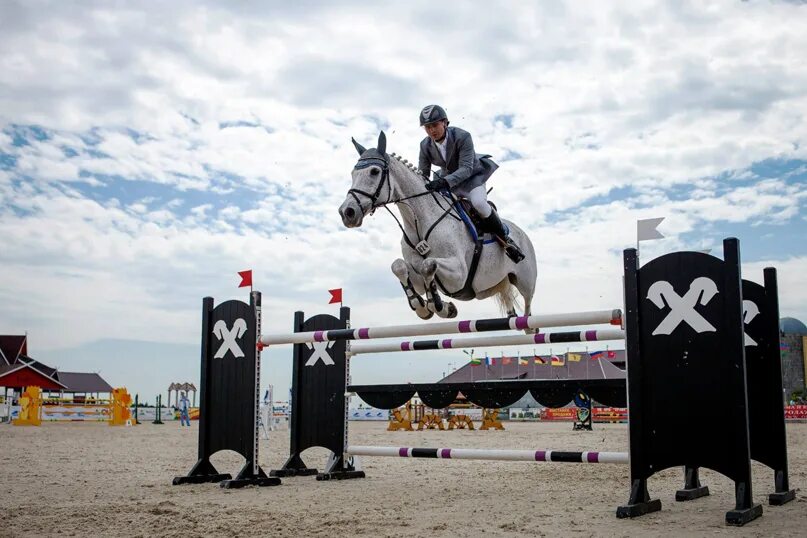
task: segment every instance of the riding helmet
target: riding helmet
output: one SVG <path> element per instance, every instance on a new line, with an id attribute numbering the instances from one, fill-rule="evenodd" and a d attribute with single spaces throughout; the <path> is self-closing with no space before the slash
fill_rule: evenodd
<path id="1" fill-rule="evenodd" d="M 447 116 L 445 110 L 438 105 L 429 105 L 424 107 L 420 114 L 419 118 L 421 126 L 443 120 L 447 120 Z"/>

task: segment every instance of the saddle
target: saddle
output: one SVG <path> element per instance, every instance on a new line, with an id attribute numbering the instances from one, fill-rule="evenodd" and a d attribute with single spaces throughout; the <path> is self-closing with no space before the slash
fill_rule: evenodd
<path id="1" fill-rule="evenodd" d="M 475 243 L 481 239 L 483 245 L 486 244 L 498 242 L 497 237 L 484 227 L 483 219 L 478 214 L 467 199 L 454 196 L 454 206 L 458 214 L 465 224 L 471 237 Z M 496 212 L 497 208 L 493 202 L 487 201 Z M 506 223 L 503 223 L 506 232 L 509 236 L 509 229 Z"/>

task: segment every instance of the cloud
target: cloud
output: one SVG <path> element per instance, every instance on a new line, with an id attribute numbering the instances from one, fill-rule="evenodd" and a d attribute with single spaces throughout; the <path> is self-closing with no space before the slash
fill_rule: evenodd
<path id="1" fill-rule="evenodd" d="M 401 6 L 352 2 L 239 4 L 178 2 L 159 8 L 86 3 L 80 11 L 67 4 L 4 3 L 0 66 L 0 249 L 3 332 L 31 331 L 39 347 L 55 349 L 105 339 L 195 343 L 200 297 L 243 297 L 234 272 L 252 267 L 264 297 L 265 326 L 288 328 L 293 310 L 322 311 L 327 288 L 344 287 L 356 320 L 409 324 L 413 319 L 389 266 L 400 250 L 400 230 L 387 213 L 379 211 L 358 230 L 344 230 L 336 210 L 346 196 L 356 155 L 349 138 L 371 147 L 384 128 L 390 149 L 414 162 L 422 132 L 414 116 L 427 102 L 444 104 L 453 125 L 472 131 L 477 152 L 491 154 L 502 166 L 488 183 L 502 216 L 521 224 L 535 243 L 540 265 L 536 309 L 543 312 L 612 308 L 621 302 L 621 249 L 635 245 L 635 219 L 665 215 L 665 240 L 642 244 L 642 260 L 676 249 L 720 249 L 722 237 L 742 233 L 743 258 L 753 274 L 761 263 L 780 267 L 783 312 L 807 319 L 807 292 L 797 279 L 807 271 L 805 197 L 807 193 L 807 68 L 803 62 L 805 5 L 781 2 L 639 2 L 630 6 L 568 3 L 528 5 L 505 2 L 452 6 L 420 1 Z M 496 314 L 491 302 L 460 304 L 461 317 L 489 317 Z"/>

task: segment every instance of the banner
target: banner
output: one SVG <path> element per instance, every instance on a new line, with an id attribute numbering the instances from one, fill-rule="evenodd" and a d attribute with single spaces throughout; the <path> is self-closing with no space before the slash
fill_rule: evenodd
<path id="1" fill-rule="evenodd" d="M 110 407 L 105 404 L 76 404 L 62 403 L 60 404 L 45 404 L 41 406 L 43 421 L 108 421 L 110 418 Z"/>
<path id="2" fill-rule="evenodd" d="M 807 420 L 807 405 L 789 405 L 785 407 L 785 420 Z"/>
<path id="3" fill-rule="evenodd" d="M 593 414 L 592 419 L 595 422 L 605 423 L 610 422 L 627 422 L 628 418 L 628 412 L 627 408 L 595 407 L 591 409 Z M 547 421 L 573 421 L 577 420 L 577 407 L 567 407 L 565 408 L 559 408 L 555 409 L 549 408 L 542 409 L 540 413 L 540 419 Z"/>
<path id="4" fill-rule="evenodd" d="M 568 407 L 564 408 L 545 408 L 540 411 L 540 419 L 543 421 L 573 421 L 577 419 L 577 407 Z"/>
<path id="5" fill-rule="evenodd" d="M 613 422 L 626 423 L 628 420 L 628 408 L 601 407 L 593 407 L 593 421 L 597 423 L 604 423 Z"/>
<path id="6" fill-rule="evenodd" d="M 139 422 L 150 422 L 156 419 L 156 407 L 138 407 L 137 412 L 137 418 Z M 161 407 L 161 421 L 166 421 L 179 420 L 178 410 L 175 412 L 174 408 L 165 407 Z M 195 409 L 198 417 L 198 408 L 189 408 L 189 415 L 193 420 L 193 414 Z M 135 415 L 135 410 L 132 406 L 131 410 L 133 419 Z"/>
<path id="7" fill-rule="evenodd" d="M 540 414 L 541 410 L 538 408 L 509 408 L 509 419 L 512 421 L 525 421 L 536 420 L 540 419 Z"/>
<path id="8" fill-rule="evenodd" d="M 449 415 L 464 415 L 472 420 L 481 421 L 482 419 L 482 408 L 459 408 L 457 409 L 449 409 Z"/>
<path id="9" fill-rule="evenodd" d="M 349 420 L 364 421 L 385 421 L 389 420 L 389 411 L 387 410 L 368 407 L 358 408 L 350 409 L 348 416 Z"/>

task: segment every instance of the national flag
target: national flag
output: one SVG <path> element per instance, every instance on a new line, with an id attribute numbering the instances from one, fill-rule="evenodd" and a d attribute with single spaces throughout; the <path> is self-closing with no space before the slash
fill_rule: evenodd
<path id="1" fill-rule="evenodd" d="M 252 287 L 252 270 L 246 270 L 244 271 L 239 271 L 238 274 L 241 278 L 241 282 L 238 287 Z"/>
<path id="2" fill-rule="evenodd" d="M 342 288 L 337 288 L 339 289 L 334 289 L 328 290 L 331 297 L 328 304 L 342 303 Z"/>
<path id="3" fill-rule="evenodd" d="M 486 353 L 485 357 L 484 362 L 486 366 L 490 366 L 492 364 L 491 360 L 492 360 Z"/>
<path id="4" fill-rule="evenodd" d="M 568 361 L 573 362 L 577 362 L 581 361 L 582 357 L 582 354 L 574 353 L 567 353 L 567 357 Z"/>
<path id="5" fill-rule="evenodd" d="M 564 365 L 564 361 L 560 357 L 556 355 L 552 355 L 551 358 L 551 362 L 550 362 L 552 366 L 560 366 Z"/>
<path id="6" fill-rule="evenodd" d="M 511 357 L 502 357 L 502 364 L 504 365 L 508 365 L 512 363 L 513 358 Z"/>
<path id="7" fill-rule="evenodd" d="M 528 365 L 529 362 L 528 359 L 519 357 L 518 360 L 519 367 L 520 366 L 524 366 Z"/>
<path id="8" fill-rule="evenodd" d="M 534 358 L 534 363 L 537 364 L 546 364 L 546 360 L 539 356 L 535 355 Z"/>
<path id="9" fill-rule="evenodd" d="M 600 351 L 589 354 L 592 360 L 602 359 L 604 356 L 604 352 Z"/>
<path id="10" fill-rule="evenodd" d="M 476 358 L 472 357 L 470 360 L 470 363 L 472 367 L 481 365 L 482 361 L 480 358 Z"/>
<path id="11" fill-rule="evenodd" d="M 616 358 L 616 352 L 614 351 L 610 351 L 610 349 L 607 353 L 607 357 L 610 359 Z"/>

